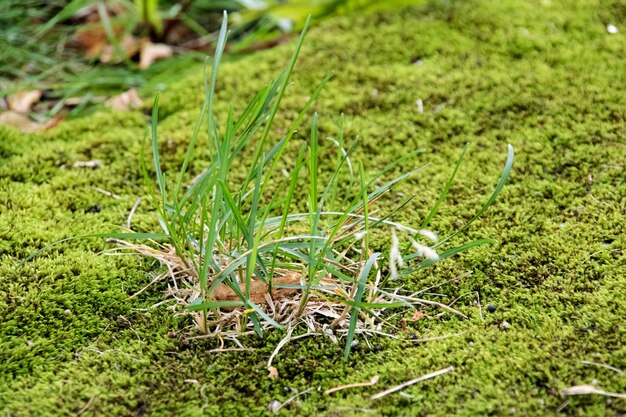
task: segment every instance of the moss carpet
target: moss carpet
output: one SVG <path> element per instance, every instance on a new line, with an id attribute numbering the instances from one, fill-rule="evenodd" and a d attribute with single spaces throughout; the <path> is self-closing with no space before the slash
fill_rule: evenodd
<path id="1" fill-rule="evenodd" d="M 5 416 L 265 415 L 272 400 L 285 401 L 295 393 L 315 388 L 282 409 L 279 415 L 539 415 L 618 416 L 626 412 L 626 400 L 593 395 L 563 398 L 559 391 L 568 386 L 593 383 L 606 391 L 626 393 L 626 375 L 581 361 L 607 364 L 626 371 L 626 258 L 624 254 L 626 207 L 626 45 L 624 33 L 608 34 L 607 23 L 626 31 L 626 7 L 618 1 L 433 1 L 404 10 L 332 19 L 311 30 L 277 124 L 284 129 L 317 83 L 331 69 L 336 74 L 316 104 L 322 135 L 334 135 L 339 114 L 345 112 L 347 137 L 363 136 L 356 158 L 364 161 L 368 174 L 418 148 L 425 151 L 402 165 L 407 170 L 428 161 L 428 168 L 396 191 L 417 196 L 396 219 L 418 226 L 437 197 L 466 141 L 472 143 L 458 180 L 431 227 L 444 236 L 473 215 L 496 185 L 510 142 L 517 150 L 513 173 L 498 201 L 456 242 L 481 237 L 495 237 L 501 244 L 480 248 L 444 262 L 403 284 L 415 290 L 442 283 L 428 297 L 450 303 L 470 317 L 462 319 L 427 308 L 428 319 L 408 324 L 418 339 L 463 334 L 425 343 L 385 338 L 362 340 L 345 364 L 341 359 L 343 346 L 324 338 L 305 338 L 286 345 L 274 361 L 280 376 L 270 381 L 264 365 L 282 334 L 246 341 L 251 351 L 215 354 L 216 341 L 187 340 L 195 333 L 189 320 L 162 303 L 165 284 L 154 286 L 133 299 L 127 298 L 149 282 L 159 265 L 132 257 L 110 257 L 99 253 L 114 246 L 101 240 L 79 240 L 58 247 L 18 269 L 17 262 L 52 241 L 83 233 L 113 230 L 124 222 L 137 198 L 145 195 L 138 157 L 147 116 L 142 112 L 104 112 L 66 123 L 44 135 L 26 135 L 0 126 L 0 409 Z M 194 68 L 162 96 L 161 131 L 164 168 L 179 164 L 202 101 L 202 69 Z M 287 63 L 293 43 L 222 65 L 216 112 L 223 117 L 230 102 L 237 108 Z M 391 386 L 450 365 L 456 370 L 377 401 L 369 396 Z M 327 397 L 322 391 L 337 385 L 365 381 L 379 374 L 376 387 L 350 389 Z M 132 221 L 136 230 L 154 230 L 155 223 L 145 202 Z M 75 161 L 102 160 L 100 169 L 73 168 Z M 402 198 L 394 193 L 380 207 L 390 207 Z M 417 100 L 422 99 L 424 112 L 418 113 Z M 192 169 L 201 170 L 201 154 Z"/>

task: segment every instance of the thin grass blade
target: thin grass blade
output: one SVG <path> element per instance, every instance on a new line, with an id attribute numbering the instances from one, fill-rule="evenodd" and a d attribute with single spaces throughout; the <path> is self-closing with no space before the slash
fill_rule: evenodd
<path id="1" fill-rule="evenodd" d="M 469 143 L 466 143 L 464 147 L 460 157 L 457 162 L 450 177 L 438 197 L 435 203 L 431 209 L 429 213 L 422 223 L 421 228 L 427 228 L 430 223 L 432 219 L 436 214 L 441 204 L 446 198 L 453 183 L 458 170 L 460 166 L 469 147 Z"/>
<path id="2" fill-rule="evenodd" d="M 495 189 L 489 198 L 476 214 L 462 227 L 450 235 L 433 246 L 434 248 L 439 246 L 446 242 L 465 230 L 489 208 L 493 203 L 503 188 L 510 174 L 514 159 L 514 150 L 512 145 L 508 144 L 508 153 L 506 162 L 502 173 L 498 183 Z"/>
<path id="3" fill-rule="evenodd" d="M 360 305 L 366 283 L 371 271 L 379 257 L 381 253 L 374 253 L 367 260 L 360 274 L 357 285 L 358 285 L 353 302 L 354 302 L 350 315 L 350 321 L 346 338 L 346 344 L 343 357 L 345 361 L 349 356 L 354 338 L 359 312 Z"/>

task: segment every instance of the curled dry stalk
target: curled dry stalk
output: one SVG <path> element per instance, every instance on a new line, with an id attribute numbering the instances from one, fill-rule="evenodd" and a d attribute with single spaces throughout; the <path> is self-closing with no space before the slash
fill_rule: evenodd
<path id="1" fill-rule="evenodd" d="M 256 333 L 261 335 L 269 328 L 292 328 L 302 323 L 312 332 L 345 336 L 344 358 L 348 357 L 355 335 L 384 334 L 391 324 L 385 321 L 386 309 L 412 309 L 420 305 L 435 305 L 457 314 L 461 313 L 445 305 L 408 295 L 396 284 L 405 276 L 463 251 L 495 241 L 490 239 L 480 239 L 444 250 L 438 248 L 455 235 L 464 230 L 492 204 L 508 177 L 513 161 L 513 151 L 510 145 L 505 168 L 493 194 L 470 221 L 455 233 L 441 240 L 426 228 L 446 196 L 467 150 L 466 146 L 441 194 L 420 228 L 416 229 L 390 220 L 408 201 L 382 216 L 376 212 L 375 203 L 397 184 L 422 170 L 424 165 L 380 185 L 382 176 L 399 164 L 394 162 L 368 182 L 361 164 L 354 165 L 351 158 L 359 137 L 346 149 L 343 134 L 343 116 L 340 120 L 337 137 L 328 139 L 336 154 L 329 181 L 322 185 L 318 178 L 320 145 L 317 114 L 313 115 L 309 140 L 301 146 L 293 163 L 282 158 L 311 105 L 330 77 L 321 81 L 282 138 L 272 142 L 273 123 L 297 60 L 308 26 L 307 21 L 288 66 L 275 81 L 264 86 L 237 117 L 231 106 L 224 129 L 218 129 L 213 111 L 218 70 L 227 37 L 226 18 L 224 14 L 210 76 L 205 76 L 205 100 L 179 172 L 171 181 L 161 169 L 158 135 L 159 97 L 155 98 L 151 131 L 152 168 L 142 152 L 142 167 L 147 186 L 159 217 L 162 233 L 136 233 L 128 229 L 122 233 L 104 233 L 78 237 L 99 237 L 116 239 L 120 247 L 157 260 L 167 268 L 156 280 L 168 278 L 168 295 L 192 315 L 200 331 L 210 337 L 237 341 L 238 336 Z M 209 166 L 185 188 L 189 167 L 202 129 L 208 133 Z M 378 228 L 393 236 L 391 250 L 387 256 L 372 249 L 370 239 Z M 233 163 L 251 146 L 254 154 L 243 181 L 233 174 Z M 306 196 L 307 212 L 294 212 L 294 201 L 302 198 L 301 183 L 308 176 Z M 289 176 L 282 182 L 273 175 L 279 168 Z M 397 235 L 408 243 L 402 251 Z M 147 239 L 149 244 L 130 243 Z"/>

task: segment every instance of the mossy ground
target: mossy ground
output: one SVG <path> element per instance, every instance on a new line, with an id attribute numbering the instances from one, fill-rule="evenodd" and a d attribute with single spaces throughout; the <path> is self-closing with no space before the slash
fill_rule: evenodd
<path id="1" fill-rule="evenodd" d="M 626 30 L 626 8 L 618 2 L 502 1 L 433 2 L 400 11 L 335 19 L 314 29 L 308 38 L 278 125 L 286 125 L 319 79 L 332 69 L 336 75 L 316 105 L 323 135 L 333 135 L 340 112 L 345 112 L 348 134 L 364 137 L 358 153 L 370 174 L 415 148 L 427 150 L 404 166 L 432 162 L 428 169 L 399 190 L 417 197 L 397 219 L 418 225 L 439 192 L 465 142 L 473 143 L 457 182 L 432 227 L 440 233 L 450 232 L 472 216 L 496 184 L 509 142 L 517 149 L 513 175 L 497 202 L 462 238 L 493 237 L 502 242 L 446 261 L 405 284 L 416 289 L 439 283 L 471 270 L 472 276 L 439 287 L 431 298 L 448 303 L 461 295 L 455 306 L 471 317 L 467 321 L 446 315 L 412 324 L 420 338 L 466 332 L 460 336 L 419 344 L 380 338 L 358 345 L 347 362 L 341 362 L 342 347 L 322 338 L 301 339 L 286 346 L 274 362 L 281 377 L 270 381 L 264 365 L 282 334 L 247 341 L 254 351 L 214 354 L 215 341 L 184 341 L 194 331 L 188 319 L 174 316 L 168 307 L 149 308 L 163 299 L 162 287 L 156 287 L 129 301 L 128 296 L 144 286 L 157 266 L 146 260 L 103 256 L 98 253 L 112 245 L 99 240 L 77 241 L 57 248 L 16 270 L 17 262 L 51 241 L 82 233 L 112 230 L 124 221 L 137 197 L 145 194 L 137 158 L 147 118 L 143 113 L 105 112 L 70 122 L 40 137 L 0 128 L 0 407 L 4 415 L 263 415 L 272 399 L 285 400 L 298 390 L 365 381 L 377 374 L 381 377 L 377 387 L 347 390 L 329 397 L 315 390 L 281 411 L 283 415 L 403 415 L 623 415 L 626 401 L 596 396 L 573 397 L 564 408 L 560 388 L 593 382 L 607 391 L 626 392 L 626 376 L 581 363 L 582 359 L 626 369 L 626 233 L 626 114 L 624 34 L 607 34 L 608 22 Z M 162 147 L 167 167 L 180 162 L 203 96 L 200 67 L 196 75 L 183 79 L 162 97 Z M 289 58 L 289 45 L 222 66 L 218 110 L 222 115 L 230 102 L 240 107 L 253 91 L 276 74 Z M 456 371 L 405 390 L 414 398 L 391 395 L 374 402 L 368 397 L 381 389 L 451 365 Z M 150 229 L 154 224 L 144 202 L 133 222 L 137 229 Z M 102 159 L 101 170 L 72 169 L 75 160 Z M 119 194 L 116 200 L 97 191 L 95 186 Z M 425 114 L 418 114 L 415 100 L 422 98 Z M 498 307 L 493 314 L 483 310 L 488 303 Z"/>

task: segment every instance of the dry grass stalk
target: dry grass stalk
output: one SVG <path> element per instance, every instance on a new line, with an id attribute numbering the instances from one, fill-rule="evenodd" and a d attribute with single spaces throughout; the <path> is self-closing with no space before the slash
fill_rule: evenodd
<path id="1" fill-rule="evenodd" d="M 353 299 L 357 289 L 357 282 L 344 282 L 330 275 L 324 277 L 311 292 L 302 314 L 297 315 L 302 299 L 302 289 L 305 284 L 304 268 L 297 266 L 293 269 L 277 268 L 271 290 L 267 284 L 253 276 L 250 286 L 250 300 L 256 304 L 262 306 L 271 319 L 287 327 L 289 335 L 297 325 L 302 324 L 308 329 L 307 334 L 325 334 L 336 342 L 338 337 L 346 333 L 350 308 L 346 301 Z M 192 261 L 181 259 L 171 245 L 151 242 L 152 246 L 111 239 L 120 244 L 122 250 L 130 250 L 141 255 L 155 259 L 165 266 L 166 270 L 153 278 L 149 284 L 130 297 L 135 297 L 151 286 L 165 280 L 169 281 L 166 295 L 175 300 L 185 314 L 191 314 L 199 330 L 207 337 L 214 337 L 222 341 L 227 340 L 236 341 L 239 336 L 253 333 L 252 325 L 245 319 L 248 312 L 244 307 L 226 307 L 209 310 L 206 316 L 200 313 L 187 311 L 187 307 L 201 295 L 197 276 L 194 269 L 188 266 Z M 405 300 L 408 309 L 411 303 L 420 302 L 448 307 L 442 304 L 384 291 L 377 287 L 380 282 L 380 270 L 372 281 L 366 284 L 366 294 L 363 299 L 373 303 Z M 393 336 L 383 332 L 381 328 L 392 326 L 379 316 L 383 309 L 373 314 L 362 314 L 359 318 L 356 333 L 362 335 L 382 335 Z M 221 282 L 211 294 L 212 301 L 238 301 L 239 297 L 231 287 Z M 351 276 L 356 276 L 363 265 L 362 261 L 339 262 L 334 260 L 337 267 L 342 269 Z M 229 260 L 224 256 L 215 254 L 223 267 Z M 238 284 L 241 292 L 245 292 L 246 286 L 242 279 Z M 264 329 L 271 326 L 267 323 L 263 323 Z M 345 256 L 345 252 L 337 255 Z M 460 315 L 456 310 L 450 309 Z"/>
<path id="2" fill-rule="evenodd" d="M 390 394 L 404 389 L 409 386 L 453 371 L 455 367 L 451 366 L 432 373 L 430 373 L 422 376 L 391 388 L 372 396 L 371 398 L 372 400 L 379 399 L 385 396 Z"/>
<path id="3" fill-rule="evenodd" d="M 327 390 L 323 393 L 327 395 L 328 395 L 333 393 L 339 391 L 346 389 L 362 387 L 367 387 L 375 385 L 378 381 L 380 376 L 376 375 L 369 380 L 370 381 L 360 383 L 356 383 L 338 386 Z"/>

